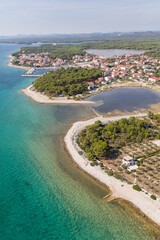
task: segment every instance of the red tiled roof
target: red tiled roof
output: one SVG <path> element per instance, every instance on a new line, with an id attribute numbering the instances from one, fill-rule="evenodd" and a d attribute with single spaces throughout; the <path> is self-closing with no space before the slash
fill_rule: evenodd
<path id="1" fill-rule="evenodd" d="M 87 82 L 89 85 L 94 84 L 93 82 Z"/>

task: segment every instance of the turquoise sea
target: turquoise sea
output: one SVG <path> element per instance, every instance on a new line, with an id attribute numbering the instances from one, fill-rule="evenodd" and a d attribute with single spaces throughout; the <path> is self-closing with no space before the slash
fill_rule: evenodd
<path id="1" fill-rule="evenodd" d="M 97 239 L 104 240 L 147 240 L 160 239 L 160 231 L 152 224 L 136 213 L 136 210 L 130 207 L 123 201 L 115 201 L 108 203 L 102 198 L 107 194 L 108 190 L 82 172 L 70 158 L 67 153 L 63 141 L 63 136 L 74 121 L 91 117 L 92 113 L 89 108 L 82 106 L 48 105 L 36 103 L 20 92 L 21 89 L 29 85 L 33 80 L 33 78 L 22 78 L 21 76 L 25 71 L 6 66 L 9 54 L 18 50 L 20 46 L 16 45 L 9 45 L 1 44 L 0 47 L 0 240 L 43 240 L 62 239 L 92 240 Z"/>

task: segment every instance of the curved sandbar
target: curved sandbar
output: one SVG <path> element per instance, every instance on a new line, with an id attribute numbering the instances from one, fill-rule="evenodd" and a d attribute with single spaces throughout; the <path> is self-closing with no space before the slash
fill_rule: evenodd
<path id="1" fill-rule="evenodd" d="M 84 129 L 89 125 L 94 124 L 95 121 L 99 120 L 103 123 L 107 123 L 110 121 L 114 121 L 119 120 L 123 118 L 128 118 L 132 116 L 138 117 L 142 117 L 148 115 L 145 113 L 143 114 L 131 115 L 121 116 L 115 117 L 105 118 L 101 116 L 85 121 L 83 121 L 75 122 L 69 130 L 66 135 L 64 139 L 68 150 L 73 159 L 82 169 L 95 178 L 109 187 L 112 192 L 112 195 L 115 197 L 124 199 L 129 201 L 137 207 L 147 216 L 153 221 L 160 225 L 160 201 L 158 198 L 156 201 L 151 199 L 149 195 L 145 194 L 144 192 L 140 192 L 133 190 L 132 185 L 128 185 L 125 181 L 122 185 L 122 181 L 115 179 L 114 177 L 108 176 L 108 174 L 103 171 L 99 166 L 94 166 L 93 168 L 87 158 L 83 155 L 79 155 L 78 151 L 82 151 L 76 142 L 77 137 L 79 132 Z"/>
<path id="2" fill-rule="evenodd" d="M 33 99 L 35 101 L 39 103 L 43 103 L 56 104 L 93 104 L 96 102 L 90 101 L 84 101 L 82 100 L 76 101 L 72 99 L 67 99 L 67 97 L 54 97 L 54 99 L 51 99 L 47 96 L 39 92 L 35 91 L 32 90 L 33 85 L 31 85 L 26 88 L 21 90 L 21 92 L 22 92 L 26 95 Z"/>

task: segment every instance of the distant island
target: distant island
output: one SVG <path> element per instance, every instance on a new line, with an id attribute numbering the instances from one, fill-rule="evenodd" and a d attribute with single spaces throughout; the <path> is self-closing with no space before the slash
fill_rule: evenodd
<path id="1" fill-rule="evenodd" d="M 144 31 L 140 32 L 122 32 L 102 33 L 94 33 L 66 34 L 47 34 L 41 35 L 35 34 L 29 35 L 25 35 L 5 36 L 0 36 L 0 43 L 5 43 L 24 44 L 45 43 L 71 43 L 89 42 L 98 41 L 119 40 L 139 40 L 143 41 L 146 40 L 150 40 L 154 41 L 154 40 L 158 41 L 160 38 L 160 32 L 158 31 Z"/>

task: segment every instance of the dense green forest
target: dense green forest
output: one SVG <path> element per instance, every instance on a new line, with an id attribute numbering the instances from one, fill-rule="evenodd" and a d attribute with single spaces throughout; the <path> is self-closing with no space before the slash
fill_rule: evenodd
<path id="1" fill-rule="evenodd" d="M 147 55 L 154 58 L 160 58 L 160 48 L 156 48 L 158 49 L 153 49 L 146 52 L 144 53 Z"/>
<path id="2" fill-rule="evenodd" d="M 87 126 L 85 130 L 82 130 L 79 134 L 78 142 L 80 146 L 86 153 L 86 155 L 89 160 L 104 159 L 107 155 L 110 152 L 116 150 L 114 149 L 119 149 L 129 143 L 141 142 L 145 139 L 149 139 L 153 137 L 158 137 L 159 139 L 159 134 L 154 131 L 152 131 L 152 126 L 145 121 L 134 117 L 130 117 L 129 119 L 125 119 L 125 118 L 118 121 L 115 121 L 111 123 L 103 125 L 100 121 L 96 121 L 93 125 Z"/>
<path id="3" fill-rule="evenodd" d="M 100 49 L 98 48 L 105 49 L 128 49 L 145 50 L 151 50 L 160 48 L 160 40 L 144 40 L 146 41 L 140 40 L 108 40 L 110 41 L 102 42 L 97 42 L 83 43 L 79 45 L 83 47 L 82 48 L 86 49 L 90 48 L 91 49 Z"/>
<path id="4" fill-rule="evenodd" d="M 47 44 L 36 47 L 24 47 L 18 52 L 12 54 L 12 55 L 17 57 L 21 53 L 23 52 L 28 53 L 34 53 L 49 52 L 49 56 L 53 59 L 57 57 L 64 59 L 66 59 L 71 60 L 73 56 L 77 54 L 82 55 L 84 55 L 86 49 L 128 49 L 143 50 L 147 51 L 144 53 L 146 54 L 153 57 L 160 57 L 160 40 L 111 40 L 107 40 L 109 41 L 101 42 L 90 42 L 78 44 L 59 44 L 57 45 Z"/>
<path id="5" fill-rule="evenodd" d="M 74 96 L 78 94 L 82 94 L 88 91 L 88 81 L 93 81 L 102 76 L 102 71 L 98 69 L 92 68 L 94 69 L 76 68 L 69 68 L 65 69 L 63 68 L 58 69 L 60 70 L 55 71 L 51 71 L 37 79 L 34 83 L 34 88 L 38 91 L 43 92 L 48 95 L 51 96 L 58 96 L 62 94 L 64 96 Z"/>
<path id="6" fill-rule="evenodd" d="M 64 44 L 58 45 L 52 45 L 47 44 L 36 47 L 25 47 L 21 48 L 20 52 L 13 53 L 12 55 L 17 57 L 23 52 L 27 54 L 30 53 L 36 53 L 47 52 L 49 53 L 49 57 L 53 59 L 57 58 L 57 57 L 62 59 L 64 60 L 66 59 L 71 60 L 73 56 L 78 54 L 79 55 L 84 55 L 85 53 L 81 47 L 80 45 L 76 45 L 72 44 L 73 45 L 68 44 L 62 45 Z"/>

